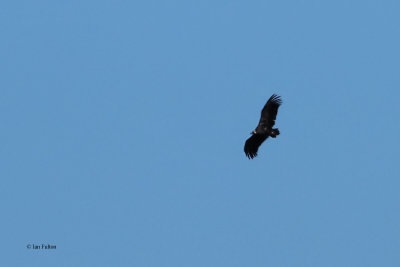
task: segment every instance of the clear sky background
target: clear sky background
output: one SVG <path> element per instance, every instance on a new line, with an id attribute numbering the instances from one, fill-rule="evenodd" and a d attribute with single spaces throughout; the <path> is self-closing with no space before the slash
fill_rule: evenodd
<path id="1" fill-rule="evenodd" d="M 7 1 L 0 4 L 0 139 L 1 266 L 90 266 L 191 267 L 273 266 L 277 267 L 400 266 L 399 160 L 400 34 L 400 2 L 395 0 L 277 1 L 122 1 Z M 248 161 L 243 151 L 244 142 L 258 123 L 261 108 L 273 93 L 281 95 L 284 102 L 279 111 L 277 123 L 282 135 L 263 144 L 256 159 Z M 28 250 L 27 244 L 49 244 L 58 246 L 56 250 Z"/>

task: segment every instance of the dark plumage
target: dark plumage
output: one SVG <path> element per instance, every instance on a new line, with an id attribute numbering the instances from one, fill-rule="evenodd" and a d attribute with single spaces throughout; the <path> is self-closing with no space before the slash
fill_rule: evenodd
<path id="1" fill-rule="evenodd" d="M 275 122 L 279 106 L 283 103 L 280 96 L 273 94 L 269 99 L 265 105 L 261 112 L 261 117 L 258 125 L 255 130 L 251 134 L 253 135 L 247 139 L 244 147 L 244 151 L 246 155 L 250 160 L 257 156 L 258 149 L 263 142 L 269 137 L 276 138 L 280 133 L 278 128 L 272 128 L 275 124 Z"/>

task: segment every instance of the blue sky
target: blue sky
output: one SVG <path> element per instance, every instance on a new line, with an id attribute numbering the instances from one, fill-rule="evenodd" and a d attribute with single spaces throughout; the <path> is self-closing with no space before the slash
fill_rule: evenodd
<path id="1" fill-rule="evenodd" d="M 3 1 L 0 10 L 1 35 L 0 92 L 1 229 L 0 266 L 138 266 L 142 267 L 253 266 L 333 266 L 400 266 L 399 161 L 400 18 L 398 1 L 124 1 L 40 1 Z M 262 106 L 273 93 L 281 95 L 284 101 L 277 118 L 280 136 L 263 144 L 256 159 L 248 160 L 243 152 L 244 142 L 257 124 Z M 58 246 L 56 250 L 28 250 L 27 244 L 49 244 Z"/>

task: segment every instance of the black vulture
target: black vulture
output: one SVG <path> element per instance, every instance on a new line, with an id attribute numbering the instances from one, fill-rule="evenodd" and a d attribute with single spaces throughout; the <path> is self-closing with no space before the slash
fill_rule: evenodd
<path id="1" fill-rule="evenodd" d="M 274 126 L 279 106 L 283 103 L 279 95 L 273 94 L 269 99 L 265 105 L 261 112 L 261 117 L 258 125 L 255 130 L 251 132 L 252 136 L 247 139 L 244 147 L 244 151 L 246 155 L 250 160 L 257 156 L 257 151 L 261 144 L 269 137 L 276 138 L 280 133 L 278 128 L 271 128 Z"/>

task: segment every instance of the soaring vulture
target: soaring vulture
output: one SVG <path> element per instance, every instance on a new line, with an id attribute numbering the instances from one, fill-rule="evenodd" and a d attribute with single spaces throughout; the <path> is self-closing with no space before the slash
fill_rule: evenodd
<path id="1" fill-rule="evenodd" d="M 261 117 L 258 125 L 255 130 L 251 132 L 252 136 L 247 139 L 244 147 L 244 151 L 246 155 L 250 160 L 257 156 L 258 149 L 263 142 L 269 137 L 276 138 L 280 133 L 278 128 L 271 128 L 274 126 L 279 106 L 283 103 L 280 96 L 273 94 L 269 99 L 265 105 L 261 112 Z"/>

